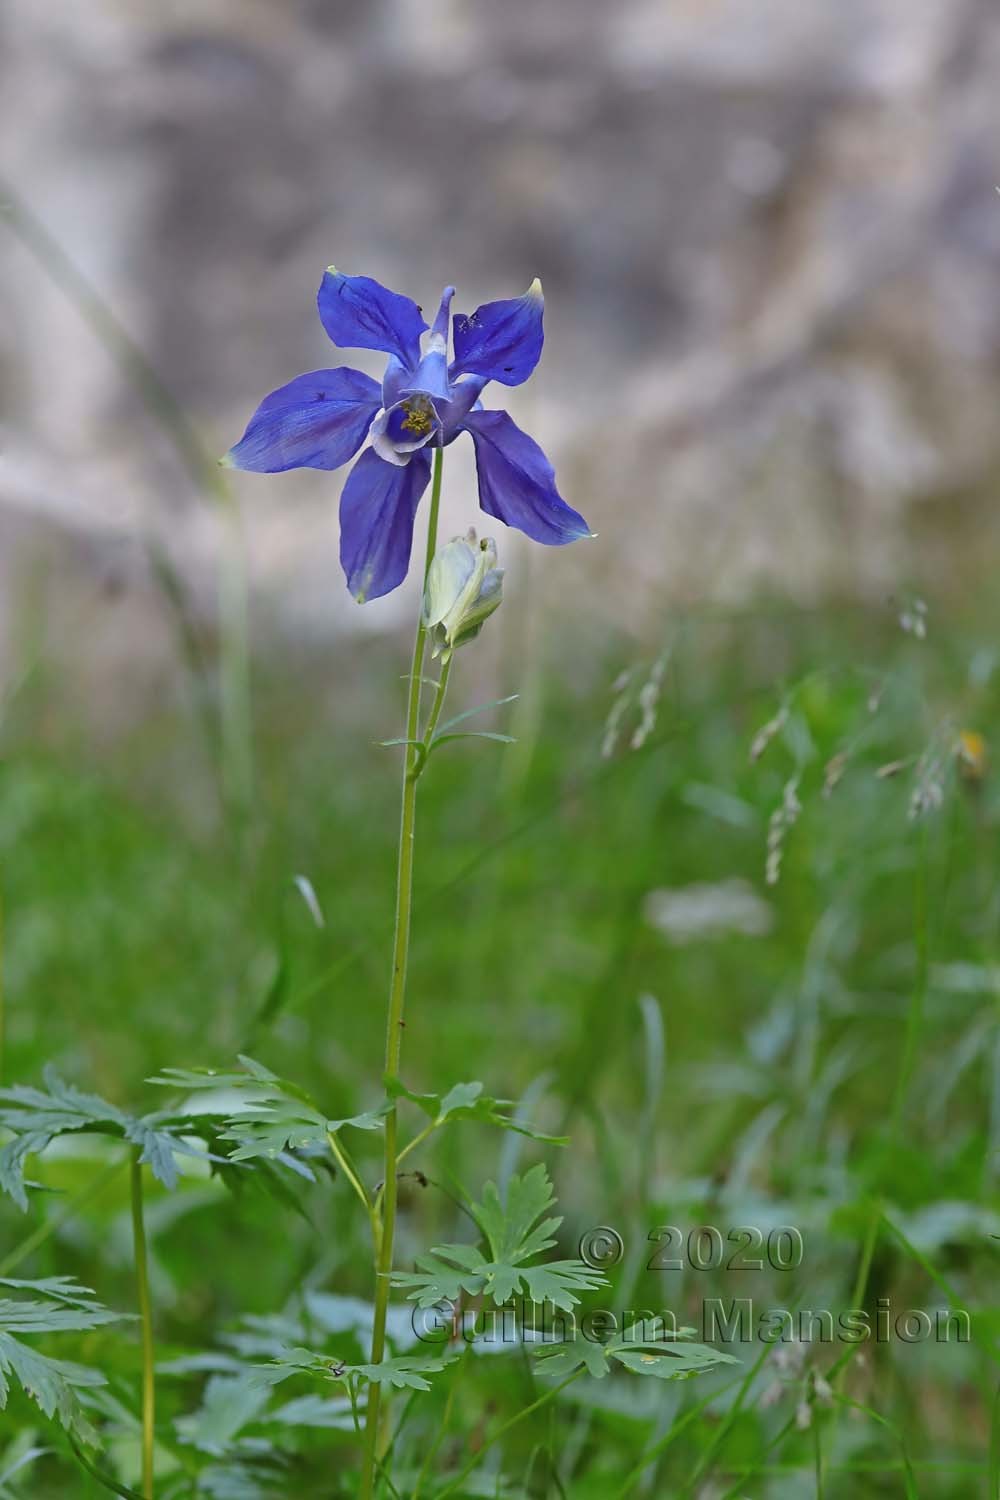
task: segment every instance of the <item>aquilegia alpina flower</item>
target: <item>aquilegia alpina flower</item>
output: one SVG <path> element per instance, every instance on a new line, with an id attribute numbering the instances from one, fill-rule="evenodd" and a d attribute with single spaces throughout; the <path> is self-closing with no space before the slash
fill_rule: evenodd
<path id="1" fill-rule="evenodd" d="M 513 387 L 526 381 L 538 363 L 543 343 L 543 298 L 537 279 L 523 297 L 484 304 L 469 316 L 454 316 L 454 359 L 447 360 L 452 288 L 445 289 L 433 327 L 429 331 L 417 304 L 368 278 L 346 276 L 330 267 L 318 292 L 318 309 L 325 331 L 338 347 L 375 349 L 390 355 L 381 386 L 367 375 L 350 368 L 323 369 L 299 376 L 266 397 L 224 462 L 240 469 L 269 473 L 304 467 L 332 470 L 348 462 L 371 439 L 345 482 L 340 505 L 341 559 L 351 592 L 360 602 L 386 594 L 403 582 L 409 566 L 415 512 L 431 473 L 430 449 L 450 444 L 463 430 L 469 432 L 475 445 L 480 504 L 485 512 L 544 544 L 562 544 L 591 534 L 583 518 L 563 501 L 556 488 L 553 468 L 539 446 L 503 411 L 483 410 L 479 395 L 490 380 Z"/>

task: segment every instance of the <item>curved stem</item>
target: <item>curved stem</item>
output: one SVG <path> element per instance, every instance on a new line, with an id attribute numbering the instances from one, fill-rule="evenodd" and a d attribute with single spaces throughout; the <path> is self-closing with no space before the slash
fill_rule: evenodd
<path id="1" fill-rule="evenodd" d="M 342 1171 L 346 1180 L 357 1195 L 364 1207 L 369 1220 L 374 1248 L 377 1256 L 381 1237 L 381 1227 L 377 1211 L 377 1201 L 374 1203 L 363 1183 L 358 1172 L 345 1147 L 338 1141 L 336 1132 L 328 1131 L 327 1137 L 331 1152 Z"/>
<path id="2" fill-rule="evenodd" d="M 147 1246 L 145 1233 L 141 1155 L 139 1148 L 133 1148 L 131 1162 L 131 1202 L 133 1237 L 133 1250 L 137 1284 L 137 1293 L 142 1335 L 142 1493 L 145 1500 L 153 1500 L 154 1491 L 155 1397 L 155 1361 L 152 1315 L 152 1305 L 149 1283 Z"/>
<path id="3" fill-rule="evenodd" d="M 417 745 L 410 744 L 404 752 L 393 952 L 385 1047 L 385 1073 L 392 1078 L 398 1074 L 401 1053 L 406 980 L 410 933 L 415 830 L 416 786 L 422 764 Z M 385 1118 L 385 1141 L 381 1236 L 377 1247 L 371 1363 L 378 1364 L 384 1357 L 390 1274 L 392 1269 L 397 1195 L 397 1164 L 398 1142 L 397 1111 L 395 1105 Z M 370 1384 L 366 1415 L 365 1444 L 359 1500 L 370 1500 L 374 1492 L 377 1461 L 381 1382 Z M 421 681 L 426 643 L 421 602 L 410 673 L 405 737 L 410 741 L 419 740 Z M 443 450 L 438 448 L 435 452 L 424 574 L 425 581 L 435 550 L 442 480 Z"/>
<path id="4" fill-rule="evenodd" d="M 428 1476 L 432 1464 L 447 1434 L 451 1420 L 452 1412 L 459 1383 L 459 1378 L 464 1371 L 470 1355 L 468 1347 L 451 1382 L 445 1404 L 445 1408 L 437 1434 L 428 1448 L 416 1480 L 411 1500 L 418 1500 L 424 1481 Z"/>
<path id="5" fill-rule="evenodd" d="M 397 1160 L 397 1168 L 411 1152 L 419 1148 L 440 1126 L 436 1120 L 431 1122 L 414 1137 L 408 1143 L 399 1153 Z"/>
<path id="6" fill-rule="evenodd" d="M 584 1372 L 582 1368 L 576 1370 L 529 1405 L 516 1413 L 499 1427 L 482 1445 L 446 1487 L 437 1493 L 433 1500 L 443 1500 L 460 1489 L 464 1481 L 480 1464 L 484 1455 L 497 1441 L 522 1420 L 550 1402 L 563 1390 L 581 1376 Z"/>
<path id="7" fill-rule="evenodd" d="M 439 680 L 436 685 L 436 692 L 428 718 L 423 738 L 424 744 L 429 752 L 435 731 L 439 722 L 447 691 L 452 659 L 450 655 L 443 664 Z"/>

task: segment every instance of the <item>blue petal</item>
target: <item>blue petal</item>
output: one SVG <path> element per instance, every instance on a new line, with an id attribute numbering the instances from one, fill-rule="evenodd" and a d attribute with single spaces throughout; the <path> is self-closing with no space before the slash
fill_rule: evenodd
<path id="1" fill-rule="evenodd" d="M 487 381 L 481 377 L 463 377 L 452 385 L 449 401 L 435 403 L 442 423 L 442 445 L 447 445 L 453 441 L 464 427 L 465 420 L 470 411 L 478 407 L 481 392 Z"/>
<path id="2" fill-rule="evenodd" d="M 381 404 L 379 385 L 364 373 L 348 368 L 317 370 L 298 377 L 268 395 L 255 412 L 240 442 L 230 450 L 223 462 L 229 466 L 255 472 L 274 473 L 300 467 L 332 470 L 347 462 L 360 447 Z"/>
<path id="3" fill-rule="evenodd" d="M 395 405 L 400 401 L 404 389 L 410 381 L 411 373 L 410 368 L 394 356 L 390 356 L 387 362 L 382 381 L 382 406 L 387 410 Z"/>
<path id="4" fill-rule="evenodd" d="M 409 566 L 415 512 L 430 476 L 431 462 L 427 452 L 418 451 L 404 468 L 384 462 L 371 448 L 362 455 L 347 478 L 340 501 L 341 559 L 350 591 L 359 603 L 389 593 L 404 580 Z"/>
<path id="5" fill-rule="evenodd" d="M 395 356 L 410 370 L 420 359 L 420 339 L 427 327 L 417 305 L 409 298 L 392 292 L 371 278 L 344 276 L 331 266 L 325 274 L 317 298 L 319 314 L 325 330 L 333 342 L 340 347 L 380 350 Z"/>
<path id="6" fill-rule="evenodd" d="M 442 429 L 442 423 L 431 401 L 425 396 L 414 396 L 385 411 L 380 412 L 371 426 L 370 433 L 373 448 L 385 462 L 399 466 L 407 464 L 412 454 L 435 440 Z"/>
<path id="7" fill-rule="evenodd" d="M 473 374 L 511 386 L 519 385 L 528 379 L 540 359 L 543 342 L 543 296 L 540 282 L 536 279 L 523 297 L 517 299 L 497 301 L 480 306 L 471 316 L 456 314 L 454 318 L 454 337 L 455 357 L 451 370 L 453 376 L 464 373 Z"/>
<path id="8" fill-rule="evenodd" d="M 556 488 L 554 470 L 542 450 L 528 435 L 521 431 L 505 411 L 471 411 L 464 423 L 475 443 L 480 502 L 484 511 L 542 544 L 560 545 L 591 534 L 585 520 L 563 501 Z"/>
<path id="9" fill-rule="evenodd" d="M 445 287 L 433 327 L 428 337 L 423 357 L 401 392 L 406 395 L 423 395 L 441 401 L 447 401 L 452 393 L 449 379 L 447 351 L 451 301 L 454 295 L 454 287 Z"/>

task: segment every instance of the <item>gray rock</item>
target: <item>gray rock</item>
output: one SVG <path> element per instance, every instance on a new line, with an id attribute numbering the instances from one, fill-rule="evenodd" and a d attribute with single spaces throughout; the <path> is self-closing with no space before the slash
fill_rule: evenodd
<path id="1" fill-rule="evenodd" d="M 641 623 L 665 596 L 731 597 L 761 585 L 812 596 L 825 589 L 882 589 L 937 547 L 949 578 L 983 563 L 984 491 L 1000 455 L 1000 137 L 996 129 L 1000 12 L 991 0 L 845 0 L 824 7 L 795 0 L 618 0 L 506 0 L 502 6 L 453 0 L 220 0 L 125 7 L 84 0 L 56 15 L 33 0 L 9 0 L 0 23 L 0 111 L 4 173 L 113 307 L 216 451 L 230 446 L 260 396 L 299 371 L 337 360 L 314 317 L 313 294 L 327 262 L 374 275 L 430 303 L 446 279 L 460 286 L 459 306 L 520 291 L 536 273 L 546 282 L 548 348 L 540 377 L 509 402 L 557 458 L 564 490 L 602 535 L 599 545 L 565 554 L 566 592 L 591 575 Z M 220 528 L 135 389 L 54 280 L 9 232 L 0 241 L 0 502 L 116 547 L 150 532 L 160 536 L 208 611 Z M 271 479 L 237 477 L 257 586 L 296 631 L 393 624 L 404 607 L 397 599 L 357 611 L 340 588 L 335 517 L 338 477 L 305 473 Z M 457 464 L 456 530 L 475 520 L 469 455 Z"/>

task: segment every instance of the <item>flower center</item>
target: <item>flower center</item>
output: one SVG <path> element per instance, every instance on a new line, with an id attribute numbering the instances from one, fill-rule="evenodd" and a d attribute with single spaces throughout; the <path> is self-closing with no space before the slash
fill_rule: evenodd
<path id="1" fill-rule="evenodd" d="M 412 432 L 415 436 L 422 437 L 431 431 L 435 421 L 435 413 L 432 405 L 426 397 L 418 396 L 405 401 L 402 405 L 406 415 L 401 424 L 402 430 Z"/>

